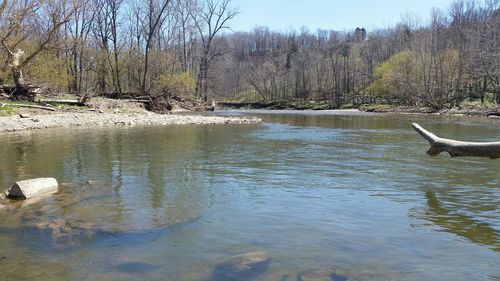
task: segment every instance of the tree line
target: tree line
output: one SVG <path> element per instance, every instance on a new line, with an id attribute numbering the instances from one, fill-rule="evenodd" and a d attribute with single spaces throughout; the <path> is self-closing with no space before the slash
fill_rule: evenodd
<path id="1" fill-rule="evenodd" d="M 481 4 L 475 1 L 457 1 L 452 3 L 447 11 L 432 9 L 429 24 L 423 25 L 410 16 L 406 16 L 396 27 L 368 32 L 362 27 L 349 32 L 319 30 L 313 33 L 304 28 L 286 33 L 272 31 L 264 27 L 255 28 L 252 32 L 238 32 L 226 37 L 226 43 L 232 51 L 226 58 L 228 63 L 219 65 L 220 84 L 215 83 L 221 93 L 231 94 L 236 97 L 242 93 L 260 100 L 327 100 L 335 107 L 373 103 L 383 103 L 409 105 L 424 105 L 437 109 L 454 106 L 469 98 L 479 99 L 494 98 L 498 104 L 500 100 L 500 17 L 499 1 L 487 1 Z"/>
<path id="2" fill-rule="evenodd" d="M 14 83 L 18 90 L 27 83 L 25 77 L 32 83 L 44 83 L 53 90 L 79 94 L 89 92 L 110 93 L 120 97 L 125 93 L 135 93 L 150 94 L 162 92 L 180 95 L 193 95 L 207 99 L 208 91 L 208 75 L 212 62 L 223 53 L 215 42 L 220 34 L 229 27 L 228 23 L 238 12 L 230 6 L 230 0 L 146 0 L 138 1 L 116 0 L 3 0 L 0 5 L 0 35 L 1 51 L 0 56 L 5 62 L 0 70 L 0 80 L 2 84 L 10 82 Z"/>
<path id="3" fill-rule="evenodd" d="M 146 0 L 138 1 L 116 0 L 4 0 L 0 6 L 0 29 L 1 57 L 5 62 L 0 71 L 0 83 L 23 84 L 25 79 L 33 83 L 44 83 L 55 90 L 79 94 L 90 92 L 112 94 L 116 96 L 132 93 L 189 96 L 201 99 L 232 99 L 254 101 L 295 100 L 320 100 L 329 102 L 332 107 L 373 103 L 385 103 L 417 106 L 424 105 L 437 109 L 455 106 L 467 99 L 493 100 L 500 104 L 500 5 L 498 0 L 479 2 L 472 0 L 459 0 L 451 3 L 447 10 L 433 9 L 428 23 L 424 24 L 407 15 L 395 27 L 370 31 L 360 28 L 347 32 L 320 29 L 312 33 L 304 27 L 298 31 L 278 32 L 265 27 L 257 27 L 248 33 L 230 30 L 231 20 L 238 15 L 230 0 Z"/>

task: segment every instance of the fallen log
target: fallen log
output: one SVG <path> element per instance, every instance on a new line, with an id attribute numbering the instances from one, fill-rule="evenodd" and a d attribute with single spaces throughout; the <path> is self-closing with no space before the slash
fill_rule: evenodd
<path id="1" fill-rule="evenodd" d="M 22 104 L 8 104 L 9 106 L 19 107 L 30 108 L 41 109 L 43 110 L 56 111 L 57 109 L 50 107 L 34 105 Z M 6 104 L 0 103 L 0 107 L 2 107 L 6 106 L 7 104 Z"/>
<path id="2" fill-rule="evenodd" d="M 500 108 L 496 108 L 498 109 L 491 110 L 484 113 L 484 115 L 488 117 L 495 116 L 500 116 Z"/>
<path id="3" fill-rule="evenodd" d="M 121 101 L 128 102 L 132 102 L 143 103 L 147 103 L 151 101 L 148 99 L 124 99 Z"/>
<path id="4" fill-rule="evenodd" d="M 61 104 L 74 105 L 83 106 L 87 105 L 85 103 L 81 101 L 76 99 L 74 100 L 58 100 L 44 99 L 40 99 L 35 101 L 39 103 L 52 104 Z"/>
<path id="5" fill-rule="evenodd" d="M 7 190 L 5 194 L 8 199 L 23 200 L 45 195 L 52 193 L 57 192 L 58 188 L 58 184 L 56 179 L 52 178 L 38 178 L 20 181 L 15 183 Z"/>
<path id="6" fill-rule="evenodd" d="M 491 159 L 495 159 L 500 158 L 500 142 L 468 142 L 455 140 L 451 139 L 441 138 L 426 130 L 416 123 L 412 123 L 412 127 L 425 139 L 429 142 L 431 146 L 427 153 L 429 156 L 436 156 L 443 152 L 448 152 L 451 157 L 461 157 L 465 156 L 480 157 L 487 157 Z"/>

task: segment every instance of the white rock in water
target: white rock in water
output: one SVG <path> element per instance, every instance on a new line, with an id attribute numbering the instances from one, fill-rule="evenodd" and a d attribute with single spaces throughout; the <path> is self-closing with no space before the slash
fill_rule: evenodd
<path id="1" fill-rule="evenodd" d="M 27 180 L 19 181 L 12 185 L 5 193 L 7 198 L 12 199 L 23 200 L 35 197 L 52 193 L 57 192 L 58 188 L 58 183 L 56 179 L 52 178 L 39 178 L 35 179 L 31 179 Z"/>

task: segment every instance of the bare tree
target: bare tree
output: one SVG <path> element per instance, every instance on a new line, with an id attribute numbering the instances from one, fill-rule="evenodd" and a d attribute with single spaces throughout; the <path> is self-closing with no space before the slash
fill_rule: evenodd
<path id="1" fill-rule="evenodd" d="M 119 59 L 122 47 L 118 35 L 120 22 L 119 13 L 124 0 L 94 0 L 95 4 L 96 14 L 92 30 L 103 57 L 98 63 L 99 65 L 97 70 L 98 76 L 98 88 L 101 92 L 105 92 L 107 84 L 111 84 L 115 93 L 121 95 L 122 91 L 121 80 L 121 65 Z M 108 75 L 108 69 L 111 73 L 111 83 L 107 83 L 106 79 Z"/>
<path id="2" fill-rule="evenodd" d="M 109 62 L 111 67 L 113 84 L 116 92 L 121 95 L 123 91 L 121 84 L 121 67 L 119 63 L 119 57 L 121 50 L 118 34 L 119 23 L 119 15 L 120 7 L 122 6 L 123 0 L 105 0 L 105 5 L 109 6 L 110 27 L 111 31 L 111 40 L 113 47 L 113 61 Z"/>
<path id="3" fill-rule="evenodd" d="M 68 87 L 70 92 L 81 93 L 83 89 L 83 81 L 85 74 L 84 66 L 85 62 L 85 45 L 95 17 L 95 7 L 92 2 L 85 0 L 75 0 L 75 10 L 64 24 L 64 35 L 68 38 L 64 39 L 69 72 L 71 79 Z"/>
<path id="4" fill-rule="evenodd" d="M 181 52 L 181 60 L 182 70 L 186 72 L 191 72 L 191 62 L 190 57 L 193 53 L 193 47 L 192 47 L 194 40 L 195 25 L 191 16 L 192 11 L 196 8 L 196 4 L 195 0 L 176 0 L 175 11 L 177 24 L 178 34 L 178 39 L 180 47 Z"/>
<path id="5" fill-rule="evenodd" d="M 230 5 L 231 0 L 207 0 L 203 5 L 196 10 L 191 12 L 191 15 L 194 20 L 201 39 L 202 48 L 202 52 L 200 56 L 199 69 L 196 86 L 196 96 L 201 97 L 206 101 L 208 100 L 208 80 L 209 66 L 215 58 L 223 54 L 219 48 L 214 44 L 214 40 L 221 30 L 229 29 L 228 22 L 238 14 L 238 11 L 231 8 Z"/>
<path id="6" fill-rule="evenodd" d="M 165 14 L 167 7 L 172 0 L 163 0 L 159 5 L 153 0 L 147 0 L 145 14 L 146 12 L 146 16 L 143 23 L 144 23 L 145 44 L 144 51 L 144 64 L 141 85 L 141 91 L 145 93 L 149 91 L 150 87 L 148 83 L 149 67 L 149 57 L 153 42 L 157 33 L 157 29 L 161 22 Z"/>

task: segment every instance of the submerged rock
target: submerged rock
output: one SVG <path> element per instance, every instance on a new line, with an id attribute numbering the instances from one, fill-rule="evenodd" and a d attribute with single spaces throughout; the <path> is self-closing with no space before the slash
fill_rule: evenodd
<path id="1" fill-rule="evenodd" d="M 354 272 L 349 269 L 340 267 L 327 267 L 329 268 L 313 269 L 300 272 L 297 276 L 297 281 L 387 281 L 392 280 L 386 276 L 364 273 L 358 273 Z"/>
<path id="2" fill-rule="evenodd" d="M 113 266 L 113 269 L 129 273 L 144 273 L 154 271 L 161 267 L 160 266 L 155 264 L 140 262 L 125 262 L 127 263 L 123 263 Z"/>
<path id="3" fill-rule="evenodd" d="M 58 184 L 56 179 L 52 178 L 38 178 L 36 179 L 31 179 L 27 180 L 19 181 L 13 184 L 5 193 L 6 197 L 10 199 L 21 200 L 42 196 L 57 192 L 58 188 Z"/>
<path id="4" fill-rule="evenodd" d="M 282 275 L 280 279 L 280 281 L 290 281 L 292 280 L 290 276 L 291 275 L 286 274 L 284 275 Z"/>
<path id="5" fill-rule="evenodd" d="M 213 273 L 213 280 L 219 280 L 223 281 L 230 280 L 253 280 L 266 271 L 271 259 L 270 255 L 266 252 L 262 251 L 256 251 L 234 256 L 227 261 L 221 263 L 216 266 Z"/>
<path id="6" fill-rule="evenodd" d="M 44 222 L 36 224 L 36 228 L 44 234 L 49 235 L 53 242 L 57 244 L 63 245 L 70 244 L 76 241 L 81 240 L 87 240 L 93 238 L 98 229 L 91 224 L 80 221 L 74 220 L 64 220 L 61 219 L 48 222 Z"/>
<path id="7" fill-rule="evenodd" d="M 389 281 L 394 279 L 385 276 L 373 274 L 362 274 L 354 276 L 351 280 L 350 278 L 349 281 Z"/>
<path id="8" fill-rule="evenodd" d="M 328 268 L 314 269 L 308 270 L 301 272 L 297 275 L 297 280 L 300 281 L 342 281 L 353 280 L 354 275 L 351 270 L 345 268 L 335 267 L 330 267 Z"/>

